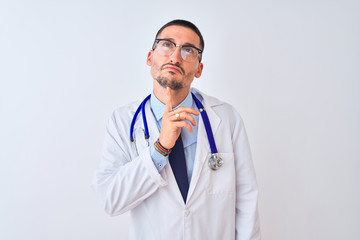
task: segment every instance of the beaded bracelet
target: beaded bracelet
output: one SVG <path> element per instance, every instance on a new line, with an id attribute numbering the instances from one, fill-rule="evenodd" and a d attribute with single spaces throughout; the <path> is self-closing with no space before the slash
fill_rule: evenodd
<path id="1" fill-rule="evenodd" d="M 171 152 L 171 149 L 168 149 L 164 147 L 160 144 L 159 139 L 157 139 L 157 140 L 154 144 L 155 149 L 161 154 L 164 156 L 168 156 Z"/>

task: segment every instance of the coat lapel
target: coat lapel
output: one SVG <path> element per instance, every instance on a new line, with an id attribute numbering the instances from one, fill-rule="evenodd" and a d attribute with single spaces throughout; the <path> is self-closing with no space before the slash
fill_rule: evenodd
<path id="1" fill-rule="evenodd" d="M 199 122 L 198 131 L 196 152 L 195 156 L 193 172 L 192 177 L 189 188 L 188 198 L 189 200 L 195 189 L 201 175 L 201 173 L 204 167 L 208 167 L 208 160 L 210 156 L 211 151 L 204 123 L 202 116 L 201 115 Z M 210 123 L 212 132 L 215 138 L 217 131 L 221 121 L 220 117 L 213 111 L 212 107 L 216 105 L 218 101 L 213 101 L 204 94 L 199 91 L 194 89 L 196 91 L 193 91 L 198 99 L 201 101 L 204 106 L 206 112 L 208 116 Z"/>

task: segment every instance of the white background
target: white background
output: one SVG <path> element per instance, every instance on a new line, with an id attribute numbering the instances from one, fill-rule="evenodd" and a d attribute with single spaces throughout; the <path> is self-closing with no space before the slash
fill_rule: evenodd
<path id="1" fill-rule="evenodd" d="M 109 217 L 103 212 L 90 186 L 94 170 L 99 163 L 106 121 L 114 109 L 151 92 L 152 80 L 145 60 L 157 30 L 168 21 L 178 18 L 189 19 L 199 27 L 205 37 L 204 68 L 202 77 L 194 81 L 193 85 L 208 94 L 213 95 L 234 105 L 244 118 L 252 150 L 260 192 L 259 205 L 263 240 L 313 240 L 358 239 L 360 235 L 360 167 L 360 10 L 360 2 L 347 0 L 340 1 L 162 1 L 52 1 L 9 1 L 0 1 L 0 239 L 50 239 L 54 240 L 75 239 L 127 239 L 128 215 Z"/>

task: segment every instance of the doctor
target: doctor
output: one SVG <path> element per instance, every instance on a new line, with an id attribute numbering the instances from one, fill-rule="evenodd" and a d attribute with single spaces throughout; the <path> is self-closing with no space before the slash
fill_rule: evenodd
<path id="1" fill-rule="evenodd" d="M 152 48 L 149 52 L 146 61 L 151 70 L 153 81 L 153 91 L 148 101 L 144 101 L 144 113 L 140 111 L 142 99 L 115 110 L 108 122 L 100 167 L 95 174 L 93 185 L 106 212 L 113 216 L 131 211 L 130 239 L 177 240 L 226 240 L 230 239 L 245 240 L 260 239 L 260 232 L 257 208 L 257 185 L 247 137 L 242 119 L 232 106 L 190 87 L 194 77 L 200 78 L 203 68 L 201 60 L 204 43 L 203 37 L 195 25 L 185 20 L 174 20 L 164 25 L 158 32 Z M 208 162 L 212 155 L 211 132 L 215 142 L 218 156 L 221 161 L 215 171 Z M 134 120 L 133 129 L 130 136 L 131 123 L 138 108 L 140 112 Z M 145 126 L 148 126 L 148 136 L 144 138 Z M 206 124 L 205 113 L 211 124 Z M 204 107 L 197 106 L 196 100 Z"/>

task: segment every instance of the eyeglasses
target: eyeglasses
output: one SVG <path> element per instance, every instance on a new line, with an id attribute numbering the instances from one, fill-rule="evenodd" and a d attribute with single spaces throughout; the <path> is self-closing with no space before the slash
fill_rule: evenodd
<path id="1" fill-rule="evenodd" d="M 201 57 L 199 58 L 197 57 L 201 56 L 202 50 L 192 45 L 178 45 L 175 43 L 167 39 L 155 39 L 155 42 L 152 49 L 155 50 L 155 47 L 156 48 L 159 54 L 163 56 L 171 56 L 174 52 L 176 48 L 176 47 L 180 47 L 181 51 L 181 56 L 184 61 L 189 62 L 193 62 L 198 58 L 200 63 L 201 59 Z"/>

